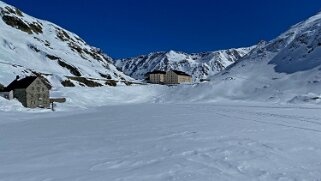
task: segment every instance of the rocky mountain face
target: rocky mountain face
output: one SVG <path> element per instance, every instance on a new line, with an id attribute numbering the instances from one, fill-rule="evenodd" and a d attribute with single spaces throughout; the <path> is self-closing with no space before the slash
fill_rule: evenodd
<path id="1" fill-rule="evenodd" d="M 0 1 L 0 83 L 6 85 L 12 81 L 17 75 L 23 76 L 33 74 L 40 74 L 44 76 L 53 84 L 57 85 L 62 84 L 66 86 L 80 85 L 83 86 L 101 86 L 105 84 L 110 84 L 114 81 L 124 81 L 132 79 L 116 69 L 110 57 L 103 53 L 100 49 L 89 45 L 78 36 L 52 23 L 34 18 L 22 12 L 18 9 L 5 3 Z"/>
<path id="2" fill-rule="evenodd" d="M 205 79 L 209 76 L 215 75 L 229 66 L 239 60 L 250 52 L 255 46 L 253 47 L 245 48 L 233 49 L 218 51 L 199 53 L 189 54 L 182 52 L 171 51 L 165 52 L 158 52 L 131 58 L 114 60 L 116 61 L 114 63 L 117 68 L 122 71 L 126 74 L 136 79 L 143 79 L 146 73 L 155 70 L 178 70 L 183 71 L 193 76 L 193 79 L 197 81 L 201 79 Z"/>

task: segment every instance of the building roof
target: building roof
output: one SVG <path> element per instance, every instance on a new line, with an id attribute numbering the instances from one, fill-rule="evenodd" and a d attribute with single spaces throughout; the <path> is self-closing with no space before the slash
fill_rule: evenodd
<path id="1" fill-rule="evenodd" d="M 146 73 L 149 74 L 166 74 L 166 72 L 165 71 L 155 70 L 151 72 Z"/>
<path id="2" fill-rule="evenodd" d="M 17 79 L 15 80 L 11 83 L 5 88 L 5 91 L 9 91 L 17 89 L 25 89 L 33 82 L 38 78 L 35 76 L 30 76 L 19 80 Z"/>
<path id="3" fill-rule="evenodd" d="M 190 75 L 189 75 L 186 73 L 181 71 L 175 70 L 171 70 L 178 75 L 188 76 L 192 76 Z"/>

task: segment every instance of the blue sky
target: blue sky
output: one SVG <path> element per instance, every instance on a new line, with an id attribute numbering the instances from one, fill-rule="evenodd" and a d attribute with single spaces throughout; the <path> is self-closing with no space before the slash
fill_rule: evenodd
<path id="1" fill-rule="evenodd" d="M 5 2 L 15 6 L 27 13 L 38 18 L 48 20 L 57 24 L 77 34 L 90 44 L 103 49 L 109 55 L 115 58 L 131 57 L 155 51 L 160 51 L 175 50 L 189 52 L 198 52 L 248 46 L 255 44 L 261 40 L 271 40 L 286 30 L 291 26 L 315 14 L 321 10 L 321 0 L 271 0 L 267 1 L 255 0 L 138 0 L 26 0 L 2 0 Z"/>

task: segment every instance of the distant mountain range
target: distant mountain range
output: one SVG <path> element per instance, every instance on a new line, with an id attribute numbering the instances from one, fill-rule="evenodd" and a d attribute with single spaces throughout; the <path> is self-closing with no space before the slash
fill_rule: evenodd
<path id="1" fill-rule="evenodd" d="M 166 52 L 157 52 L 132 58 L 123 59 L 119 59 L 114 61 L 115 66 L 126 74 L 136 79 L 143 79 L 145 74 L 154 70 L 161 70 L 165 71 L 170 70 L 178 70 L 183 71 L 193 76 L 193 80 L 197 81 L 201 79 L 205 79 L 220 72 L 226 68 L 239 60 L 250 52 L 255 46 L 247 48 L 242 48 L 225 50 L 208 52 L 189 54 L 188 53 L 173 51 L 173 50 Z"/>
<path id="2" fill-rule="evenodd" d="M 242 48 L 191 54 L 174 51 L 152 53 L 132 58 L 114 60 L 99 49 L 89 45 L 78 36 L 52 23 L 34 18 L 22 12 L 16 8 L 0 1 L 0 84 L 7 85 L 18 75 L 42 74 L 54 86 L 92 86 L 115 85 L 116 81 L 128 82 L 137 79 L 141 80 L 147 72 L 155 70 L 166 70 L 173 69 L 183 71 L 193 76 L 194 80 L 209 79 L 210 83 L 193 88 L 196 92 L 206 92 L 198 97 L 214 96 L 252 98 L 266 100 L 275 100 L 286 99 L 292 102 L 301 101 L 321 101 L 321 13 L 295 25 L 278 37 L 270 41 L 261 41 L 257 45 L 246 48 Z"/>
<path id="3" fill-rule="evenodd" d="M 239 60 L 250 52 L 255 46 L 247 48 L 231 49 L 227 50 L 190 54 L 173 51 L 152 53 L 148 55 L 125 59 L 118 60 L 114 60 L 99 49 L 89 45 L 78 36 L 52 23 L 34 18 L 22 12 L 18 9 L 5 3 L 0 1 L 0 73 L 0 84 L 7 85 L 18 75 L 40 74 L 44 76 L 55 86 L 101 86 L 106 84 L 110 84 L 110 80 L 117 81 L 130 81 L 136 79 L 143 79 L 145 74 L 150 71 L 157 70 L 180 70 L 192 75 L 195 81 L 209 77 L 218 73 Z"/>

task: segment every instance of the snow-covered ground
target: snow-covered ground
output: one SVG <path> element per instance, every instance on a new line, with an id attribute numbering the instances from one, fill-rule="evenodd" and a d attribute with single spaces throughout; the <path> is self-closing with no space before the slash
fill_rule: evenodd
<path id="1" fill-rule="evenodd" d="M 0 181 L 158 181 L 255 180 L 321 180 L 321 58 L 320 28 L 321 14 L 316 15 L 294 26 L 288 31 L 275 39 L 247 49 L 238 49 L 189 55 L 181 52 L 160 52 L 125 60 L 116 61 L 117 66 L 127 69 L 127 73 L 141 79 L 146 72 L 156 69 L 179 69 L 194 75 L 195 80 L 216 74 L 209 78 L 210 82 L 190 85 L 170 86 L 153 85 L 88 88 L 81 87 L 69 88 L 62 87 L 61 82 L 70 76 L 81 76 L 101 79 L 133 80 L 116 69 L 111 58 L 105 55 L 98 49 L 90 46 L 76 35 L 51 23 L 33 18 L 0 1 L 0 73 L 0 82 L 6 86 L 18 75 L 29 75 L 33 71 L 44 73 L 53 86 L 51 97 L 67 97 L 67 103 L 57 104 L 56 111 L 23 108 L 17 100 L 10 101 L 0 98 Z M 26 24 L 27 28 L 10 25 L 10 21 L 20 24 Z"/>
<path id="2" fill-rule="evenodd" d="M 74 88 L 53 91 L 53 96 L 69 96 L 68 102 L 63 105 L 58 105 L 56 113 L 48 110 L 31 110 L 23 108 L 17 101 L 8 102 L 0 98 L 0 181 L 89 181 L 103 181 L 107 180 L 116 181 L 154 181 L 161 180 L 165 181 L 174 180 L 184 181 L 231 180 L 319 180 L 321 176 L 321 108 L 316 105 L 307 105 L 260 103 L 221 100 L 204 102 L 187 99 L 188 94 L 180 97 L 186 97 L 186 102 L 173 103 L 163 98 L 174 99 L 164 93 L 176 87 L 154 86 L 144 86 L 86 89 L 78 90 Z"/>

